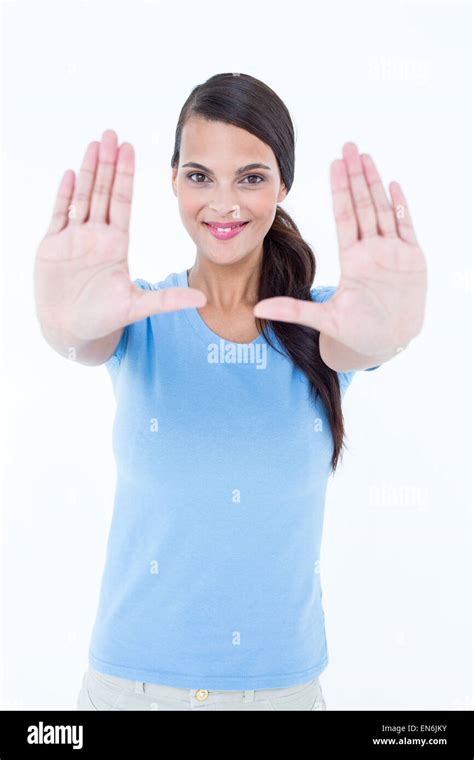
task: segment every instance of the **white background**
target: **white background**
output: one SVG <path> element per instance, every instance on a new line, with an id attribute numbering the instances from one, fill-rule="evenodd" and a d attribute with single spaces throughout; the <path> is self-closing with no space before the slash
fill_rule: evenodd
<path id="1" fill-rule="evenodd" d="M 336 476 L 329 482 L 321 560 L 321 573 L 330 663 L 320 678 L 328 709 L 472 709 L 471 684 L 471 384 L 470 325 L 471 283 L 471 136 L 470 9 L 468 4 L 328 3 L 14 3 L 4 6 L 4 102 L 3 131 L 4 177 L 3 301 L 6 390 L 9 418 L 4 477 L 2 646 L 3 650 L 3 709 L 75 709 L 96 609 L 113 503 L 115 471 L 111 442 L 114 402 L 111 383 L 105 367 L 83 367 L 58 356 L 42 338 L 35 318 L 32 274 L 35 251 L 48 226 L 59 181 L 66 168 L 78 170 L 86 145 L 109 127 L 135 146 L 137 165 L 131 228 L 130 275 L 155 282 L 194 263 L 194 245 L 181 224 L 170 178 L 170 162 L 178 112 L 192 88 L 217 72 L 247 72 L 269 84 L 287 104 L 297 129 L 296 178 L 284 204 L 317 254 L 318 270 L 315 284 L 338 284 L 338 254 L 329 183 L 329 165 L 349 139 L 374 157 L 385 184 L 397 179 L 406 193 L 418 238 L 428 261 L 429 289 L 425 329 L 407 351 L 375 372 L 358 372 L 343 401 L 348 447 Z"/>

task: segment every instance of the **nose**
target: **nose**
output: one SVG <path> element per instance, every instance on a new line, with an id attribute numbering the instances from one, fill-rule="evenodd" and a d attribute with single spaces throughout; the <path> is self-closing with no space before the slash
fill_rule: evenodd
<path id="1" fill-rule="evenodd" d="M 209 206 L 211 210 L 215 211 L 223 216 L 227 216 L 229 206 L 222 205 L 217 205 L 213 203 Z M 230 209 L 233 219 L 240 219 L 240 207 L 238 204 L 234 204 Z"/>

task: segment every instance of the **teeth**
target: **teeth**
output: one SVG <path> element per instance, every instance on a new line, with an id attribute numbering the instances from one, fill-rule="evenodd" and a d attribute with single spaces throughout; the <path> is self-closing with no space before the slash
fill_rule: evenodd
<path id="1" fill-rule="evenodd" d="M 239 227 L 240 226 L 244 226 L 241 224 L 237 225 L 233 226 L 235 227 L 217 227 L 213 225 L 209 225 L 211 226 L 219 232 L 222 233 L 226 233 L 230 231 Z"/>

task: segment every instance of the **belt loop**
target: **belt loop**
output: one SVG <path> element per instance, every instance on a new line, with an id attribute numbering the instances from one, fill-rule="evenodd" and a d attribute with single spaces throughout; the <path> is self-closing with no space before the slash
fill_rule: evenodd
<path id="1" fill-rule="evenodd" d="M 244 690 L 244 693 L 243 702 L 247 703 L 248 702 L 254 702 L 255 698 L 255 690 Z"/>
<path id="2" fill-rule="evenodd" d="M 145 692 L 145 686 L 144 682 L 139 681 L 135 681 L 135 692 L 140 694 Z"/>

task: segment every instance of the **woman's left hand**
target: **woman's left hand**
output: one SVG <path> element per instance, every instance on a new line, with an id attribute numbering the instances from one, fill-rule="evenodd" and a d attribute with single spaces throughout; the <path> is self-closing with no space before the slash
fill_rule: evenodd
<path id="1" fill-rule="evenodd" d="M 258 302 L 254 308 L 254 315 L 266 319 L 302 324 L 318 330 L 360 354 L 376 358 L 392 355 L 409 343 L 421 330 L 424 318 L 427 286 L 427 272 L 425 259 L 416 239 L 405 197 L 398 182 L 391 182 L 389 186 L 393 206 L 388 200 L 378 172 L 370 156 L 365 154 L 360 155 L 354 142 L 343 145 L 343 158 L 332 162 L 330 171 L 334 214 L 336 222 L 340 262 L 340 282 L 333 296 L 325 304 L 287 297 L 272 297 Z"/>

